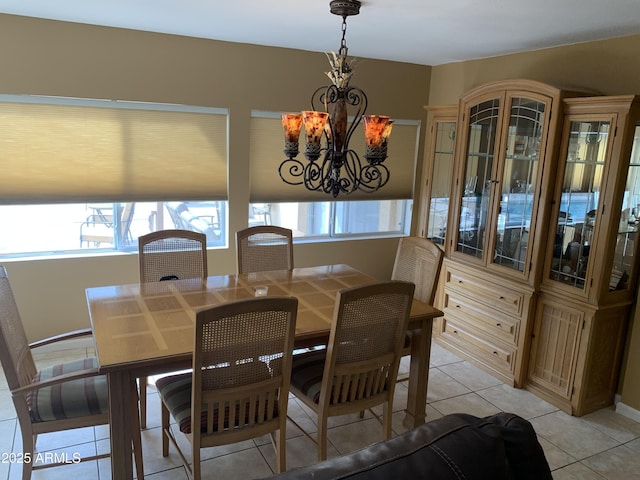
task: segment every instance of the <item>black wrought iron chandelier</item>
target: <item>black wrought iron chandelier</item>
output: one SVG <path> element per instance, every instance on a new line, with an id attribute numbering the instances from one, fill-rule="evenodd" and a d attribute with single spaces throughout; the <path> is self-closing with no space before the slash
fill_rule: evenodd
<path id="1" fill-rule="evenodd" d="M 342 17 L 342 39 L 338 53 L 327 54 L 331 68 L 327 74 L 332 83 L 317 89 L 311 97 L 311 110 L 298 113 L 282 113 L 282 121 L 285 133 L 285 154 L 288 158 L 280 164 L 278 171 L 282 181 L 292 185 L 303 185 L 310 190 L 328 193 L 335 197 L 341 194 L 349 194 L 357 190 L 369 193 L 377 191 L 389 181 L 390 172 L 383 162 L 387 157 L 387 145 L 393 122 L 388 116 L 366 115 L 367 101 L 366 93 L 357 87 L 348 85 L 353 75 L 354 59 L 347 59 L 348 50 L 345 39 L 347 17 L 359 14 L 361 2 L 357 0 L 334 0 L 330 2 L 330 12 Z M 366 145 L 363 162 L 355 151 L 349 148 L 349 141 L 361 121 L 363 122 Z M 300 132 L 304 123 L 306 140 L 305 155 L 307 162 L 298 160 Z"/>

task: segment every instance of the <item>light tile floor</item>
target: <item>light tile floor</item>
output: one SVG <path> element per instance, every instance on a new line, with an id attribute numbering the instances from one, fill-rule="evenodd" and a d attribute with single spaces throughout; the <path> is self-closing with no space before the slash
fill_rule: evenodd
<path id="1" fill-rule="evenodd" d="M 640 424 L 616 413 L 612 407 L 579 418 L 570 416 L 528 392 L 511 388 L 435 344 L 432 351 L 427 411 L 428 421 L 453 412 L 464 412 L 483 417 L 503 410 L 516 413 L 531 421 L 538 435 L 556 480 L 640 479 Z M 267 436 L 256 440 L 203 451 L 203 478 L 247 479 L 267 477 L 274 472 L 275 454 Z M 188 478 L 174 449 L 167 458 L 162 458 L 159 410 L 159 399 L 154 387 L 150 386 L 148 398 L 149 412 L 148 429 L 142 432 L 146 478 L 153 480 Z M 370 411 L 361 420 L 357 415 L 330 419 L 329 458 L 352 451 L 382 439 L 382 428 Z M 11 453 L 21 453 L 20 434 L 4 376 L 0 375 L 0 480 L 21 478 L 21 465 L 12 462 Z M 108 426 L 55 434 L 40 435 L 36 448 L 40 452 L 66 452 L 70 454 L 109 451 Z M 35 480 L 46 480 L 76 478 L 101 480 L 110 478 L 110 459 L 95 461 L 37 471 L 31 476 Z M 291 468 L 315 463 L 315 445 L 290 423 L 287 434 L 287 466 Z M 92 342 L 75 340 L 56 350 L 50 348 L 37 354 L 36 361 L 41 366 L 93 354 Z M 315 433 L 315 417 L 293 397 L 289 414 L 308 432 Z M 395 400 L 393 426 L 395 434 L 405 432 L 402 421 L 407 392 L 406 383 L 399 383 Z"/>

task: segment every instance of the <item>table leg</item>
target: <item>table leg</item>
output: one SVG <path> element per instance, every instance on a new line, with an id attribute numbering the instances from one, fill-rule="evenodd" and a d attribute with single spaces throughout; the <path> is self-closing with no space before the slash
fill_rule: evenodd
<path id="1" fill-rule="evenodd" d="M 407 405 L 405 418 L 403 422 L 404 426 L 411 429 L 425 423 L 429 368 L 432 334 L 433 319 L 423 320 L 421 330 L 412 332 L 411 345 L 410 370 L 409 376 Z"/>
<path id="2" fill-rule="evenodd" d="M 132 443 L 132 420 L 130 404 L 132 383 L 136 380 L 132 378 L 127 370 L 108 373 L 109 388 L 110 432 L 111 462 L 112 478 L 116 479 L 133 480 Z"/>

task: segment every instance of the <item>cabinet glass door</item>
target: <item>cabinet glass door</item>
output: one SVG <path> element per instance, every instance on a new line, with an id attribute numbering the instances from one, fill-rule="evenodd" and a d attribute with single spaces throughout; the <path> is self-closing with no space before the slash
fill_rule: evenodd
<path id="1" fill-rule="evenodd" d="M 446 232 L 449 204 L 449 200 L 453 161 L 454 147 L 456 131 L 456 121 L 438 121 L 435 128 L 435 149 L 433 155 L 433 166 L 431 180 L 431 196 L 429 206 L 428 221 L 426 237 L 438 245 L 444 245 Z"/>
<path id="2" fill-rule="evenodd" d="M 485 101 L 473 106 L 469 110 L 469 122 L 467 142 L 465 156 L 464 183 L 459 214 L 459 227 L 456 251 L 482 259 L 485 248 L 485 232 L 492 182 L 491 178 L 500 106 L 500 99 L 496 98 Z"/>
<path id="3" fill-rule="evenodd" d="M 633 275 L 634 255 L 636 247 L 638 228 L 640 224 L 640 122 L 635 127 L 634 139 L 623 199 L 622 208 L 615 246 L 614 262 L 610 276 L 609 291 L 623 290 L 628 289 L 630 276 Z"/>
<path id="4" fill-rule="evenodd" d="M 550 274 L 550 279 L 581 289 L 585 289 L 585 281 L 590 255 L 590 247 L 594 229 L 598 216 L 598 205 L 611 123 L 610 121 L 571 121 L 564 175 L 560 201 L 556 203 L 558 209 L 554 217 L 557 221 L 552 263 Z"/>
<path id="5" fill-rule="evenodd" d="M 500 185 L 500 203 L 496 227 L 494 263 L 513 270 L 524 271 L 528 245 L 531 217 L 534 210 L 534 200 L 537 183 L 540 149 L 540 140 L 543 133 L 545 114 L 545 103 L 525 98 L 511 98 L 510 117 L 506 140 L 504 165 Z"/>

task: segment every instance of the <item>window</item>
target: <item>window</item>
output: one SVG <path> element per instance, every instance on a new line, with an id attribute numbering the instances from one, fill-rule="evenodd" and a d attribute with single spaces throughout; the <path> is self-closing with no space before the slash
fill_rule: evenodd
<path id="1" fill-rule="evenodd" d="M 317 202 L 296 203 L 292 202 L 268 204 L 264 203 L 250 204 L 249 215 L 249 226 L 269 224 L 290 228 L 296 238 L 315 238 L 315 239 L 381 235 L 408 235 L 411 221 L 411 208 L 412 202 L 408 200 L 371 200 L 367 201 Z"/>
<path id="2" fill-rule="evenodd" d="M 201 231 L 207 235 L 209 245 L 222 245 L 226 240 L 227 160 L 227 110 L 203 107 L 97 100 L 0 95 L 0 155 L 4 171 L 0 178 L 0 255 L 85 251 L 96 249 L 125 250 L 137 248 L 137 236 L 164 228 L 180 228 Z"/>
<path id="3" fill-rule="evenodd" d="M 224 246 L 226 242 L 226 218 L 227 202 L 134 202 L 112 203 L 55 204 L 0 206 L 0 223 L 2 230 L 0 237 L 0 256 L 89 252 L 117 250 L 122 251 L 137 251 L 137 237 L 156 230 L 176 228 L 201 232 L 207 235 L 207 246 Z"/>

